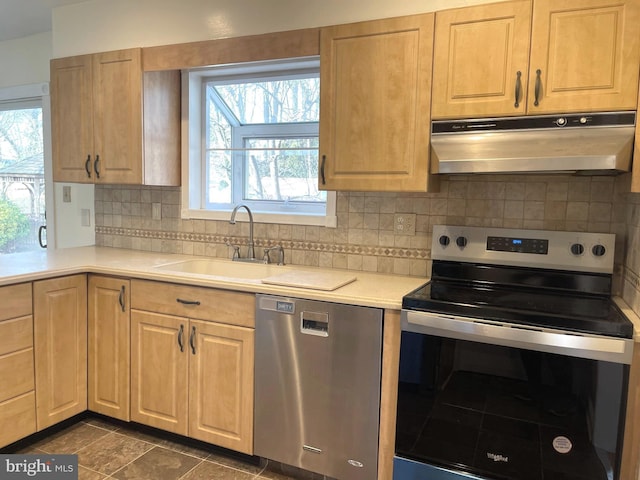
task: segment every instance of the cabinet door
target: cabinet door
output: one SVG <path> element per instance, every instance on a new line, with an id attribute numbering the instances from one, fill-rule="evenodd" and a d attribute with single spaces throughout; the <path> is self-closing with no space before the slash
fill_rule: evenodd
<path id="1" fill-rule="evenodd" d="M 88 338 L 89 348 L 88 397 L 89 410 L 122 420 L 129 421 L 130 415 L 130 289 L 128 280 L 91 275 L 89 279 L 88 290 Z"/>
<path id="2" fill-rule="evenodd" d="M 50 67 L 51 126 L 52 130 L 53 180 L 59 182 L 77 182 L 92 183 L 94 177 L 92 169 L 94 159 L 93 138 L 92 72 L 91 55 L 78 56 L 51 60 Z"/>
<path id="3" fill-rule="evenodd" d="M 432 47 L 434 14 L 426 14 L 398 18 L 329 27 L 321 29 L 320 50 L 321 54 L 320 147 L 320 188 L 324 190 L 393 191 L 426 191 L 428 186 Z"/>
<path id="4" fill-rule="evenodd" d="M 188 395 L 187 385 L 188 379 L 188 319 L 142 311 L 132 310 L 131 315 L 132 327 L 131 420 L 182 435 L 187 435 Z"/>
<path id="5" fill-rule="evenodd" d="M 436 13 L 433 76 L 432 118 L 467 118 L 491 116 L 520 115 L 525 113 L 528 71 L 531 18 L 531 1 L 524 0 L 441 11 Z"/>
<path id="6" fill-rule="evenodd" d="M 254 329 L 193 320 L 190 324 L 189 362 L 189 436 L 227 448 L 249 454 L 253 453 L 253 375 L 254 353 Z"/>
<path id="7" fill-rule="evenodd" d="M 142 117 L 143 113 L 142 96 L 141 49 L 130 49 L 97 54 L 93 55 L 93 77 L 94 87 L 93 91 L 94 111 L 94 142 L 97 161 L 94 166 L 96 182 L 107 183 L 142 184 Z"/>
<path id="8" fill-rule="evenodd" d="M 39 431 L 87 409 L 87 287 L 85 275 L 72 276 L 34 282 L 33 286 L 34 306 L 34 332 L 37 412 L 37 426 Z"/>
<path id="9" fill-rule="evenodd" d="M 528 114 L 556 112 L 573 112 L 611 110 L 635 110 L 637 105 L 638 75 L 640 56 L 640 37 L 637 27 L 640 21 L 640 2 L 633 0 L 623 1 L 601 0 L 534 0 L 532 44 L 529 77 Z M 538 87 L 538 105 L 535 96 L 536 83 Z"/>

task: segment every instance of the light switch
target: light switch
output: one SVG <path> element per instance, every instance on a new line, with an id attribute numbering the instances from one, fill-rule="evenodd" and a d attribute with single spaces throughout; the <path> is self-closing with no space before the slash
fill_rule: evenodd
<path id="1" fill-rule="evenodd" d="M 71 201 L 71 186 L 63 186 L 63 202 L 66 203 L 70 203 Z"/>

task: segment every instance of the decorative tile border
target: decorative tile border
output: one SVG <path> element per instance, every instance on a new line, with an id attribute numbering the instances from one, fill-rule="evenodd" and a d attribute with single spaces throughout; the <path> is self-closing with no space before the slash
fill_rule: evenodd
<path id="1" fill-rule="evenodd" d="M 307 251 L 383 257 L 426 260 L 430 259 L 430 250 L 425 249 L 343 244 L 331 244 L 316 242 L 310 242 L 302 240 L 285 240 L 279 241 L 271 240 L 255 239 L 255 247 L 266 247 L 279 244 L 286 249 Z M 214 234 L 187 232 L 176 232 L 96 226 L 96 234 L 162 240 L 192 242 L 210 244 L 221 244 L 246 245 L 248 240 L 246 237 L 227 236 Z"/>

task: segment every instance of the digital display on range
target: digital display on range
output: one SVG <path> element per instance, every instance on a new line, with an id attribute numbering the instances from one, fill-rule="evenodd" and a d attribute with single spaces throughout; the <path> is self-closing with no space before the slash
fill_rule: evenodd
<path id="1" fill-rule="evenodd" d="M 545 255 L 548 254 L 548 240 L 544 239 L 513 238 L 511 237 L 499 237 L 489 236 L 487 239 L 487 250 L 520 253 L 541 254 Z"/>

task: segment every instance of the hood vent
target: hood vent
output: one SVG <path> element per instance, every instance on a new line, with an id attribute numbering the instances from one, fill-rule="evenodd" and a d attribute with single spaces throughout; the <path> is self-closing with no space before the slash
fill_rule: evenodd
<path id="1" fill-rule="evenodd" d="M 579 114 L 548 116 L 433 122 L 431 142 L 432 173 L 462 174 L 475 173 L 541 173 L 616 174 L 630 171 L 635 129 L 635 112 Z"/>

